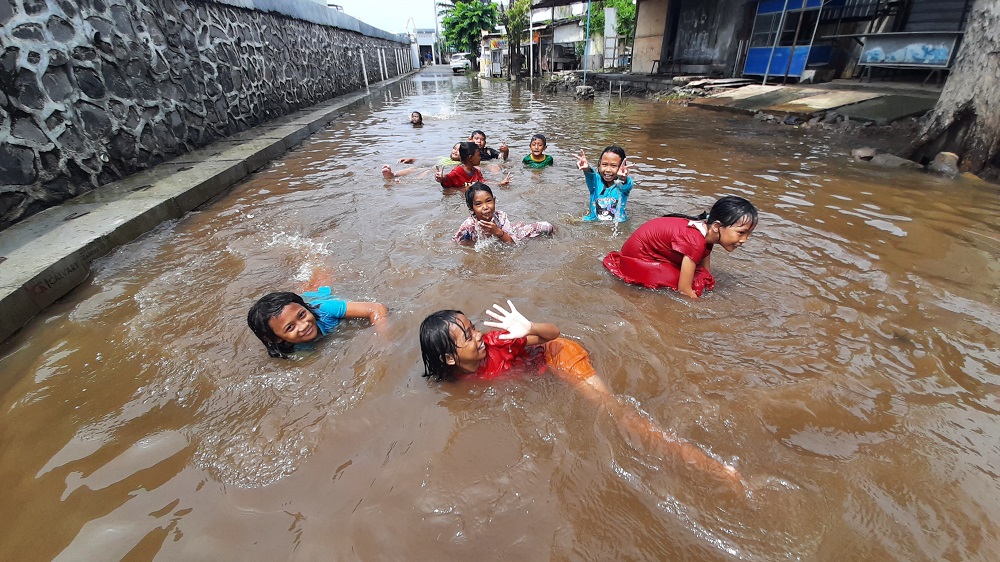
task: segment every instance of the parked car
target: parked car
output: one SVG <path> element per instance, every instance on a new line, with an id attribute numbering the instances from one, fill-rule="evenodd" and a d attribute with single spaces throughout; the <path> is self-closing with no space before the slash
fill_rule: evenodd
<path id="1" fill-rule="evenodd" d="M 464 52 L 462 53 L 454 53 L 451 57 L 451 68 L 455 74 L 460 74 L 472 68 L 471 53 Z"/>

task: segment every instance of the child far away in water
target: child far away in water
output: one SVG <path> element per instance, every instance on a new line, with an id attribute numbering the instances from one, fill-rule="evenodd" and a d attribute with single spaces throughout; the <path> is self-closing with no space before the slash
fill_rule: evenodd
<path id="1" fill-rule="evenodd" d="M 523 158 L 522 163 L 531 168 L 538 169 L 553 165 L 553 159 L 551 155 L 543 154 L 547 146 L 545 137 L 539 133 L 532 136 L 529 146 L 531 152 Z"/>
<path id="2" fill-rule="evenodd" d="M 699 298 L 704 291 L 714 289 L 715 280 L 710 271 L 710 256 L 715 243 L 720 245 L 729 253 L 740 247 L 752 233 L 758 222 L 757 209 L 746 199 L 735 196 L 725 196 L 716 201 L 709 212 L 695 217 L 679 214 L 672 214 L 643 223 L 624 243 L 620 252 L 610 252 L 603 261 L 606 268 L 624 281 L 654 289 L 668 287 L 692 298 Z"/>
<path id="3" fill-rule="evenodd" d="M 417 111 L 413 111 L 410 116 L 410 123 L 416 128 L 423 126 L 422 114 Z"/>
<path id="4" fill-rule="evenodd" d="M 470 134 L 469 141 L 476 143 L 480 147 L 482 160 L 486 160 L 501 159 L 505 161 L 509 158 L 509 148 L 506 143 L 502 142 L 499 146 L 499 150 L 491 148 L 486 146 L 486 136 L 484 132 L 479 130 L 475 130 Z"/>
<path id="5" fill-rule="evenodd" d="M 519 222 L 511 224 L 505 212 L 495 209 L 495 198 L 490 187 L 480 182 L 474 182 L 465 193 L 466 200 L 471 216 L 465 220 L 454 237 L 454 241 L 465 244 L 474 244 L 485 238 L 495 238 L 512 245 L 525 238 L 535 237 L 544 234 L 551 234 L 555 228 L 548 222 L 525 223 Z"/>
<path id="6" fill-rule="evenodd" d="M 462 162 L 446 175 L 443 174 L 441 169 L 436 166 L 435 179 L 445 188 L 454 188 L 465 189 L 476 182 L 485 182 L 485 179 L 477 166 L 480 162 L 480 146 L 473 142 L 461 142 L 459 146 L 459 154 Z M 511 177 L 509 173 L 496 185 L 503 186 L 510 184 Z"/>
<path id="7" fill-rule="evenodd" d="M 589 213 L 581 219 L 588 221 L 604 220 L 619 222 L 627 220 L 626 203 L 634 184 L 629 172 L 624 149 L 615 145 L 604 148 L 596 171 L 591 167 L 582 149 L 576 157 L 579 169 L 583 170 L 590 196 Z"/>
<path id="8" fill-rule="evenodd" d="M 311 292 L 303 292 L 301 296 L 291 292 L 276 292 L 267 294 L 256 302 L 248 312 L 247 321 L 251 330 L 261 341 L 270 356 L 284 358 L 294 351 L 295 345 L 315 341 L 331 331 L 345 318 L 366 318 L 374 325 L 387 316 L 387 308 L 378 302 L 349 302 L 332 297 L 330 286 L 322 286 Z"/>
<path id="9" fill-rule="evenodd" d="M 576 342 L 561 338 L 558 327 L 550 323 L 535 323 L 527 320 L 508 299 L 509 311 L 495 304 L 496 311 L 486 311 L 496 322 L 486 321 L 485 325 L 500 329 L 483 335 L 460 310 L 442 310 L 425 317 L 420 328 L 420 345 L 425 371 L 423 376 L 441 381 L 473 376 L 486 380 L 497 378 L 516 368 L 541 372 L 547 369 L 566 381 L 585 397 L 613 414 L 620 426 L 627 430 L 651 438 L 659 452 L 681 461 L 688 466 L 713 475 L 734 488 L 738 487 L 741 478 L 736 470 L 714 458 L 692 443 L 670 436 L 625 402 L 617 400 L 591 365 L 587 351 Z"/>

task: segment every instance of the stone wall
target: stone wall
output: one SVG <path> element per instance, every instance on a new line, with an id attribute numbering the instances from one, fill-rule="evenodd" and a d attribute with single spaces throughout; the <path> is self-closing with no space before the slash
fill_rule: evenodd
<path id="1" fill-rule="evenodd" d="M 0 229 L 52 205 L 214 141 L 316 103 L 366 86 L 362 65 L 373 83 L 409 70 L 409 46 L 405 36 L 388 34 L 305 0 L 222 0 L 0 0 Z"/>

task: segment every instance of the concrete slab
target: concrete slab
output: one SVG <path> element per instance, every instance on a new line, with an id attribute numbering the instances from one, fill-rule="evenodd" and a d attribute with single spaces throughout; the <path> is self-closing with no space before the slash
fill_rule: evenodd
<path id="1" fill-rule="evenodd" d="M 767 86 L 754 84 L 739 88 L 718 93 L 711 95 L 708 99 L 739 100 L 748 98 L 781 90 L 783 86 Z"/>
<path id="2" fill-rule="evenodd" d="M 828 91 L 793 100 L 786 103 L 774 105 L 763 110 L 769 112 L 794 114 L 807 116 L 881 97 L 882 94 L 874 92 L 842 91 Z"/>
<path id="3" fill-rule="evenodd" d="M 934 107 L 937 100 L 932 97 L 890 94 L 848 107 L 837 109 L 838 112 L 852 119 L 883 124 L 912 116 L 922 115 Z"/>
<path id="4" fill-rule="evenodd" d="M 790 88 L 779 86 L 768 86 L 752 85 L 719 93 L 708 97 L 692 100 L 689 105 L 704 107 L 728 109 L 734 111 L 748 113 L 755 113 L 766 110 L 770 107 L 787 103 L 822 93 L 818 90 L 799 88 Z"/>
<path id="5" fill-rule="evenodd" d="M 177 218 L 223 192 L 255 169 L 278 157 L 370 94 L 408 76 L 404 75 L 372 86 L 368 91 L 340 97 L 216 143 L 95 190 L 37 214 L 0 232 L 0 335 L 0 341 L 5 340 L 27 323 L 33 316 L 85 280 L 95 259 L 151 230 L 164 221 Z"/>

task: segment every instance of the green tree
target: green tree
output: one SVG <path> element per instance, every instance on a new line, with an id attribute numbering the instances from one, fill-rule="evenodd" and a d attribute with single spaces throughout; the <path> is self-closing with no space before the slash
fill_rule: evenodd
<path id="1" fill-rule="evenodd" d="M 500 8 L 499 21 L 505 27 L 508 44 L 508 59 L 510 63 L 510 75 L 519 77 L 521 69 L 520 43 L 525 33 L 529 28 L 531 4 L 531 0 L 515 0 L 508 9 Z"/>
<path id="2" fill-rule="evenodd" d="M 497 18 L 496 6 L 491 3 L 485 4 L 478 0 L 470 0 L 465 2 L 457 1 L 453 8 L 445 8 L 445 15 L 442 21 L 443 33 L 448 45 L 458 50 L 472 53 L 478 57 L 480 50 L 482 30 L 491 31 L 495 29 Z"/>
<path id="3" fill-rule="evenodd" d="M 617 9 L 617 21 L 616 30 L 619 37 L 626 39 L 630 39 L 634 31 L 636 19 L 636 6 L 633 0 L 599 0 L 593 2 L 591 6 L 591 35 L 603 35 L 605 21 L 604 10 L 605 6 Z M 582 18 L 586 19 L 586 13 Z"/>

